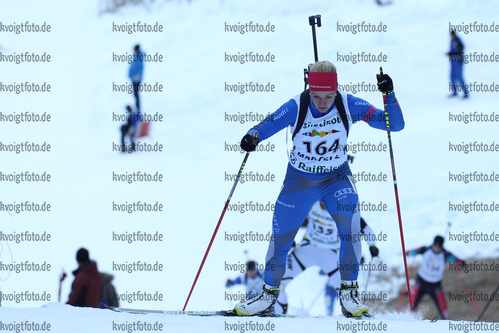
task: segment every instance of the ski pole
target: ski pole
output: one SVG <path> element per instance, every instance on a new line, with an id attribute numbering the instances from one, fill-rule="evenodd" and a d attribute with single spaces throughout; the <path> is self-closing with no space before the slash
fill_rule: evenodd
<path id="1" fill-rule="evenodd" d="M 468 286 L 461 276 L 459 272 L 460 271 L 454 270 L 455 273 L 457 277 L 465 288 L 466 289 L 466 293 L 470 295 L 470 299 L 473 307 L 475 311 L 479 316 L 477 320 L 478 322 L 481 317 L 480 312 L 480 310 L 470 291 Z M 451 225 L 451 224 L 450 220 L 447 225 L 447 229 L 444 238 L 449 234 Z"/>
<path id="2" fill-rule="evenodd" d="M 493 299 L 494 301 L 495 296 L 499 290 L 499 284 L 498 286 L 492 295 L 492 296 L 489 300 L 482 312 L 477 319 L 476 322 L 481 321 L 481 319 L 484 314 L 492 301 Z"/>
<path id="3" fill-rule="evenodd" d="M 184 311 L 187 305 L 195 286 L 201 271 L 203 267 L 216 235 L 221 224 L 223 218 L 232 196 L 235 190 L 235 188 L 240 178 L 245 165 L 249 156 L 250 152 L 247 152 L 244 158 L 236 178 L 227 200 L 224 207 L 209 244 L 201 263 L 190 291 L 185 303 L 182 311 Z M 252 138 L 256 138 L 258 132 L 255 132 Z"/>
<path id="4" fill-rule="evenodd" d="M 399 201 L 397 184 L 393 152 L 391 137 L 390 129 L 390 125 L 387 104 L 386 92 L 383 92 L 383 98 L 385 117 L 389 147 L 393 178 L 394 189 L 395 193 L 396 203 L 398 216 L 399 226 L 401 237 L 402 250 L 404 261 L 404 265 L 406 278 L 406 282 L 408 291 L 409 301 L 411 312 L 413 311 L 412 302 L 407 264 L 405 253 L 405 248 L 401 215 Z M 382 67 L 380 67 L 380 75 L 383 75 Z"/>
<path id="5" fill-rule="evenodd" d="M 251 288 L 249 292 L 247 292 L 245 297 L 247 300 L 249 296 L 250 297 L 253 291 L 254 291 L 256 287 L 260 286 L 260 284 L 264 279 L 265 275 L 263 273 L 262 275 L 256 284 Z"/>
<path id="6" fill-rule="evenodd" d="M 232 294 L 230 298 L 229 296 L 229 308 L 233 308 Z M 232 286 L 227 287 L 226 285 L 225 289 L 226 287 L 226 293 L 228 290 L 230 294 L 231 291 L 231 288 Z"/>
<path id="7" fill-rule="evenodd" d="M 373 258 L 372 256 L 369 263 L 368 278 L 367 276 L 366 286 L 364 290 L 364 292 L 367 292 L 367 288 L 369 283 L 369 281 L 371 274 L 371 265 Z M 366 300 L 365 301 L 365 297 L 363 297 L 363 304 L 365 304 Z"/>
<path id="8" fill-rule="evenodd" d="M 318 300 L 320 297 L 320 296 L 324 294 L 324 288 L 320 288 L 316 295 L 312 301 L 305 310 L 308 312 L 310 312 L 310 311 L 315 304 Z"/>
<path id="9" fill-rule="evenodd" d="M 480 310 L 476 302 L 473 297 L 472 293 L 470 291 L 468 286 L 461 276 L 459 272 L 460 271 L 454 270 L 455 273 L 462 284 L 465 288 L 466 289 L 466 293 L 470 295 L 470 299 L 473 307 L 476 313 L 480 316 Z"/>
<path id="10" fill-rule="evenodd" d="M 406 296 L 407 292 L 408 291 L 404 290 L 400 293 L 399 299 L 397 305 L 397 313 L 400 313 L 404 299 L 405 299 L 405 294 Z"/>
<path id="11" fill-rule="evenodd" d="M 400 294 L 399 300 L 397 306 L 397 312 L 401 312 L 400 311 L 402 307 L 403 300 L 404 300 L 407 293 L 406 289 L 405 291 L 404 289 Z M 412 276 L 412 271 L 414 267 L 415 263 L 415 258 L 413 257 L 411 264 L 409 268 L 409 276 Z M 410 303 L 410 299 L 409 297 L 409 301 Z"/>
<path id="12" fill-rule="evenodd" d="M 62 269 L 62 272 L 59 279 L 59 283 L 58 298 L 58 302 L 61 302 L 61 295 L 62 283 L 66 277 L 67 275 L 64 271 L 64 269 Z"/>

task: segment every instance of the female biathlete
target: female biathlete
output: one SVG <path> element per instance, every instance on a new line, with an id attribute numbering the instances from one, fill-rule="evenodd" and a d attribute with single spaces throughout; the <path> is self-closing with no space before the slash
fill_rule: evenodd
<path id="1" fill-rule="evenodd" d="M 260 141 L 267 139 L 289 125 L 293 134 L 293 148 L 290 153 L 288 168 L 282 188 L 276 202 L 272 223 L 274 237 L 270 242 L 266 258 L 266 266 L 263 290 L 257 297 L 238 303 L 233 310 L 239 315 L 248 316 L 273 312 L 275 303 L 279 295 L 279 285 L 284 274 L 287 256 L 297 232 L 315 202 L 322 201 L 335 221 L 341 241 L 339 264 L 341 279 L 339 299 L 343 314 L 347 317 L 358 318 L 369 315 L 367 306 L 362 305 L 358 297 L 358 267 L 361 256 L 361 246 L 360 213 L 357 205 L 359 199 L 351 177 L 351 173 L 347 160 L 347 140 L 348 132 L 353 123 L 362 120 L 366 122 L 372 127 L 383 130 L 387 128 L 384 111 L 357 97 L 337 91 L 338 83 L 335 65 L 328 61 L 316 62 L 311 68 L 309 75 L 309 94 L 302 98 L 299 94 L 283 105 L 269 117 L 251 129 L 241 140 L 241 148 L 248 152 L 254 151 Z M 387 104 L 391 131 L 401 131 L 404 127 L 404 119 L 394 93 L 392 80 L 387 74 L 377 75 L 379 90 L 387 94 Z M 308 103 L 308 108 L 302 107 L 304 119 L 300 120 L 300 104 Z"/>

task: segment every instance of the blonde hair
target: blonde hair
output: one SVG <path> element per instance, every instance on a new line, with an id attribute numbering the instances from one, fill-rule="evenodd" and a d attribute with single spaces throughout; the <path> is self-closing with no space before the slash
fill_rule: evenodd
<path id="1" fill-rule="evenodd" d="M 336 73 L 336 68 L 331 62 L 327 61 L 318 61 L 310 68 L 310 72 L 329 72 Z"/>

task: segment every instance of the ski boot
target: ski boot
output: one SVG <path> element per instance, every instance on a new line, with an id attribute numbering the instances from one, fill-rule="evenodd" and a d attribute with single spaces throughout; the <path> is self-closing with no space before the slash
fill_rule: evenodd
<path id="1" fill-rule="evenodd" d="M 367 306 L 362 304 L 362 303 L 358 297 L 358 285 L 357 281 L 342 281 L 340 287 L 340 293 L 339 298 L 342 311 L 343 315 L 348 318 L 360 319 L 363 317 L 370 317 L 369 310 Z"/>
<path id="2" fill-rule="evenodd" d="M 274 312 L 274 306 L 277 300 L 280 291 L 279 287 L 275 287 L 264 284 L 262 292 L 256 297 L 249 300 L 245 300 L 239 303 L 234 307 L 234 311 L 240 316 L 251 316 L 261 314 L 269 314 Z"/>

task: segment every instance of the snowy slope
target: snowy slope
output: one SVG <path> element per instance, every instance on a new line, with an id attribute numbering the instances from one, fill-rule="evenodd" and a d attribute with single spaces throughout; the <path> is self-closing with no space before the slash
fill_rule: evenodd
<path id="1" fill-rule="evenodd" d="M 407 123 L 403 132 L 392 134 L 406 248 L 429 244 L 436 234 L 445 232 L 448 221 L 452 221 L 451 232 L 492 232 L 499 214 L 495 212 L 449 212 L 449 203 L 473 202 L 498 203 L 496 182 L 449 182 L 449 173 L 480 171 L 489 174 L 497 169 L 497 153 L 449 152 L 449 143 L 476 142 L 493 143 L 497 123 L 450 123 L 448 113 L 495 112 L 496 93 L 472 93 L 469 100 L 448 99 L 449 62 L 444 55 L 449 46 L 449 23 L 474 22 L 493 23 L 499 4 L 485 0 L 479 5 L 464 1 L 396 1 L 392 6 L 378 7 L 373 0 L 337 1 L 334 5 L 321 1 L 221 1 L 165 2 L 125 8 L 115 14 L 98 15 L 95 1 L 69 3 L 55 0 L 41 3 L 0 1 L 0 17 L 3 24 L 24 21 L 51 23 L 53 30 L 48 34 L 24 34 L 0 33 L 0 52 L 50 52 L 53 62 L 45 64 L 24 64 L 0 63 L 2 82 L 49 82 L 54 90 L 48 94 L 1 94 L 0 113 L 45 112 L 52 114 L 51 123 L 0 123 L 0 141 L 7 143 L 28 141 L 52 143 L 52 153 L 0 153 L 1 173 L 48 172 L 53 176 L 51 183 L 1 183 L 0 201 L 7 203 L 30 201 L 52 204 L 52 212 L 8 214 L 0 211 L 0 230 L 5 233 L 51 233 L 51 242 L 2 242 L 1 263 L 33 261 L 52 264 L 49 272 L 0 273 L 0 290 L 10 294 L 26 290 L 51 295 L 52 302 L 57 300 L 57 280 L 62 267 L 67 273 L 77 267 L 73 256 L 79 247 L 86 246 L 102 271 L 113 272 L 118 293 L 144 291 L 163 294 L 163 302 L 133 302 L 125 305 L 138 308 L 165 309 L 182 308 L 233 182 L 225 176 L 236 174 L 245 155 L 225 150 L 226 145 L 235 145 L 254 123 L 226 121 L 226 114 L 270 113 L 302 89 L 302 68 L 314 60 L 308 16 L 321 13 L 323 26 L 317 30 L 320 59 L 329 59 L 337 65 L 340 84 L 363 82 L 374 84 L 380 64 L 391 77 Z M 226 270 L 226 264 L 245 263 L 245 249 L 251 258 L 264 262 L 267 241 L 241 243 L 226 240 L 225 234 L 270 232 L 271 212 L 227 212 L 189 304 L 189 310 L 221 309 L 230 306 L 225 297 L 224 279 L 236 277 L 240 273 Z M 119 122 L 112 122 L 112 112 L 123 114 L 125 104 L 133 102 L 133 96 L 112 91 L 112 84 L 126 84 L 128 64 L 112 62 L 112 54 L 130 53 L 138 41 L 146 52 L 163 54 L 164 62 L 145 65 L 145 82 L 164 84 L 163 93 L 142 93 L 143 112 L 163 114 L 165 121 L 153 124 L 147 143 L 164 145 L 163 152 L 140 152 L 129 155 L 111 151 L 113 142 L 118 143 Z M 376 232 L 387 234 L 387 241 L 379 243 L 382 262 L 402 272 L 403 265 L 388 151 L 384 152 L 356 152 L 352 172 L 387 173 L 387 182 L 357 182 L 362 201 L 387 204 L 387 212 L 364 212 L 364 217 Z M 286 136 L 283 130 L 268 141 L 276 147 L 273 152 L 252 153 L 243 171 L 275 175 L 272 182 L 240 182 L 230 203 L 258 202 L 265 205 L 274 203 L 286 171 Z M 129 316 L 61 307 L 36 308 L 48 302 L 1 302 L 0 318 L 14 320 L 53 318 L 61 330 L 84 331 L 85 318 L 96 318 L 96 329 L 110 330 L 112 320 Z M 446 247 L 460 257 L 498 257 L 498 242 L 483 241 L 466 243 L 448 241 Z M 495 53 L 499 33 L 461 33 L 467 52 Z M 469 63 L 464 70 L 465 80 L 490 84 L 496 80 L 497 63 Z M 213 331 L 224 329 L 220 319 L 160 318 L 179 331 L 189 331 L 204 323 Z M 366 124 L 356 124 L 350 132 L 350 142 L 387 143 L 386 132 L 370 129 Z M 306 308 L 324 281 L 313 271 L 295 288 L 305 291 L 295 304 Z M 164 25 L 164 33 L 113 33 L 112 23 L 139 22 Z M 139 202 L 162 203 L 162 212 L 132 213 L 112 212 L 112 203 Z M 162 173 L 163 182 L 124 183 L 112 181 L 112 173 L 138 172 Z M 275 92 L 242 94 L 224 91 L 225 84 L 251 82 L 275 84 Z M 276 55 L 273 63 L 232 63 L 224 61 L 226 54 L 253 52 Z M 139 232 L 162 233 L 163 242 L 113 242 L 112 233 Z M 275 25 L 275 33 L 226 33 L 225 25 L 251 22 Z M 338 55 L 353 52 L 386 53 L 387 63 L 338 62 Z M 387 33 L 350 33 L 337 31 L 337 24 L 363 23 L 387 24 Z M 113 264 L 137 261 L 163 264 L 162 272 L 133 272 L 113 271 Z M 316 325 L 317 330 L 337 324 L 331 319 L 300 319 L 300 325 Z M 381 95 L 375 91 L 356 94 L 382 108 Z M 408 317 L 387 315 L 392 330 L 401 329 Z M 370 285 L 392 295 L 403 280 L 384 285 Z M 279 330 L 295 329 L 296 323 L 279 320 Z M 71 279 L 63 283 L 62 300 L 67 300 Z M 311 315 L 323 315 L 322 299 L 311 311 Z M 438 322 L 427 326 L 443 329 Z"/>
<path id="2" fill-rule="evenodd" d="M 322 317 L 318 318 L 251 318 L 217 317 L 196 317 L 154 314 L 142 315 L 114 313 L 107 310 L 91 309 L 79 309 L 54 303 L 50 303 L 39 309 L 18 309 L 12 308 L 2 309 L 4 314 L 12 319 L 2 321 L 4 325 L 11 325 L 20 324 L 18 320 L 15 324 L 13 318 L 30 316 L 28 324 L 51 325 L 50 332 L 87 332 L 91 330 L 102 332 L 121 331 L 138 331 L 197 332 L 201 329 L 206 332 L 234 331 L 241 332 L 257 331 L 292 332 L 306 330 L 311 332 L 328 329 L 351 331 L 361 331 L 369 327 L 374 331 L 381 331 L 396 332 L 404 329 L 409 332 L 414 332 L 422 328 L 429 331 L 441 331 L 449 328 L 449 322 L 440 321 L 435 323 L 427 321 L 419 321 L 407 315 L 385 315 L 378 319 L 363 321 L 354 321 L 341 318 Z M 415 324 L 419 325 L 411 330 L 407 330 L 408 324 Z M 363 328 L 357 325 L 364 325 Z"/>

